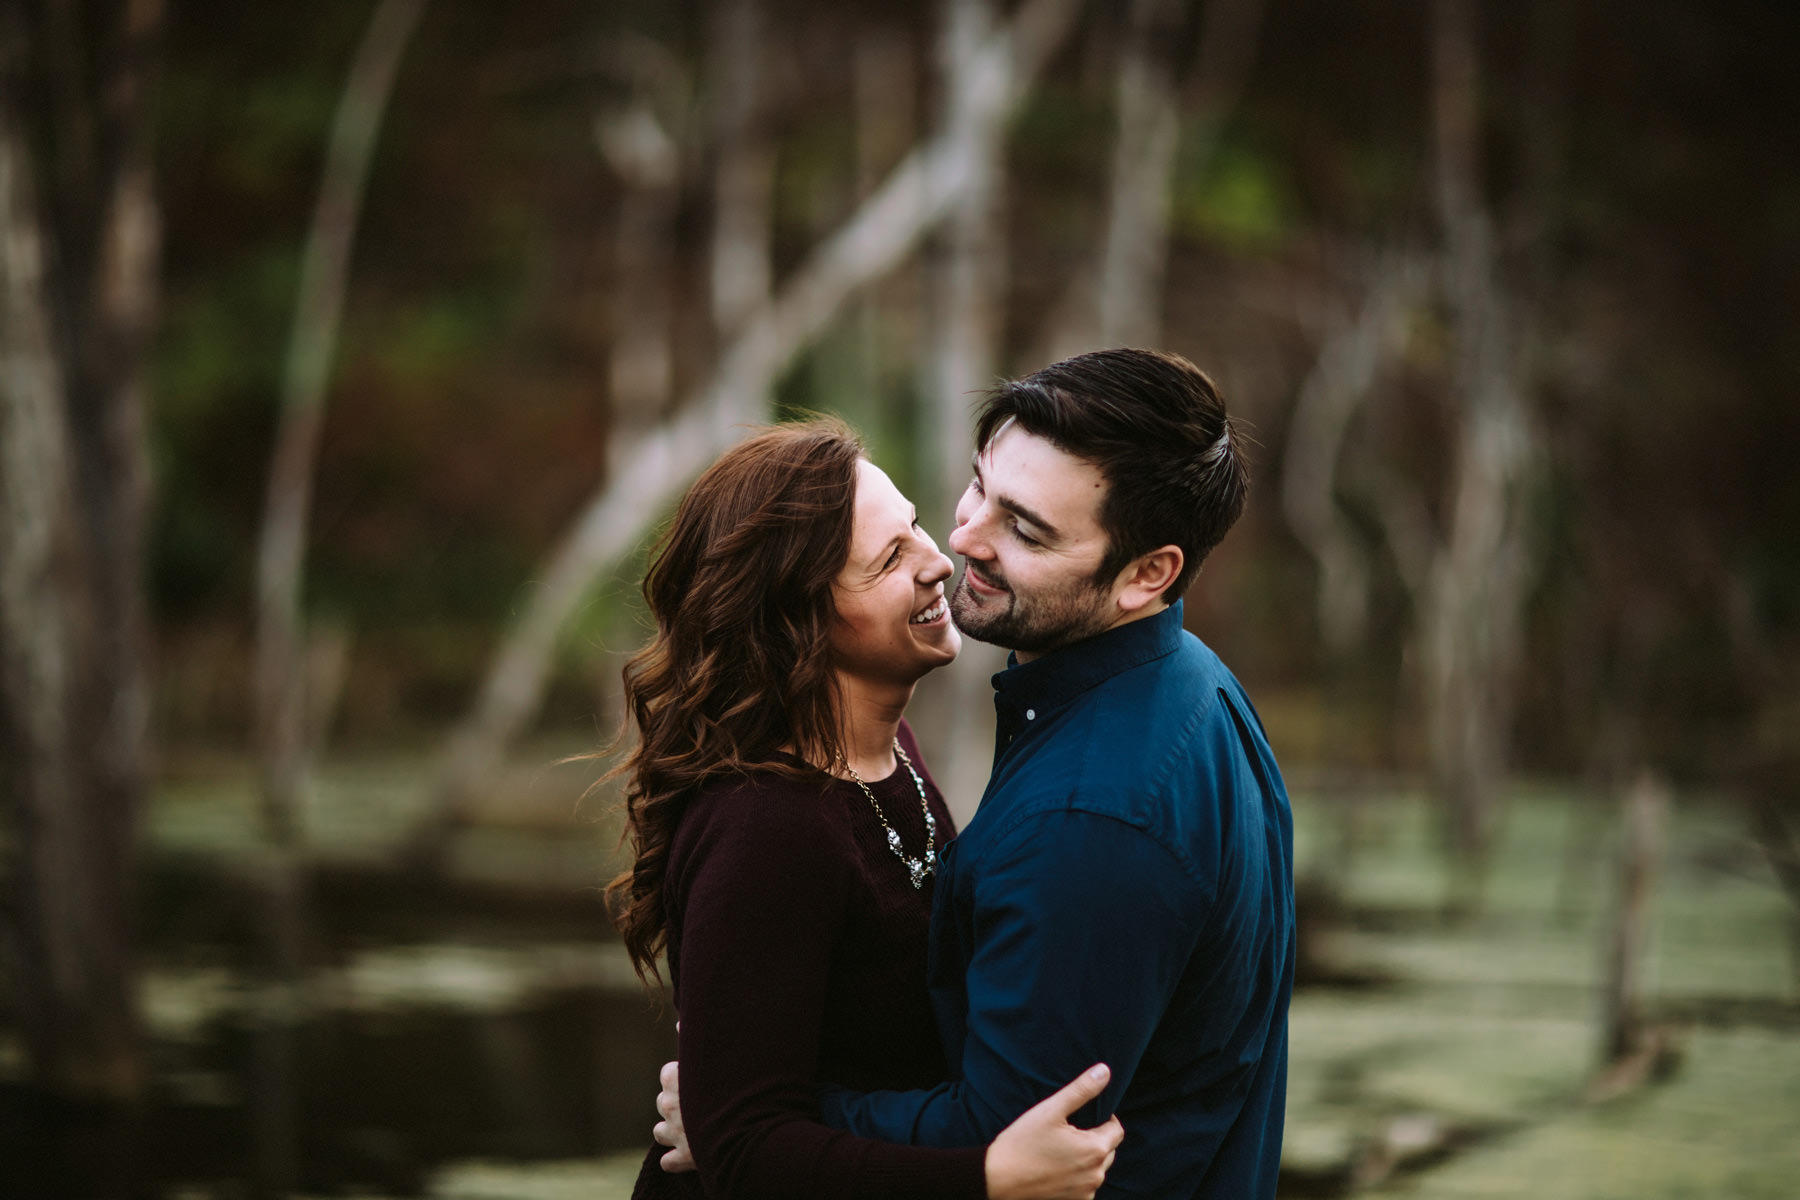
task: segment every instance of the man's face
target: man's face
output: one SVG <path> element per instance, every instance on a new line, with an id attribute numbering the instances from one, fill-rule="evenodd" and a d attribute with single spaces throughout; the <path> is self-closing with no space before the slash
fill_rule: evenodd
<path id="1" fill-rule="evenodd" d="M 958 504 L 948 546 L 967 563 L 950 601 L 955 624 L 968 636 L 1017 651 L 1021 659 L 1101 633 L 1119 620 L 1111 582 L 1097 583 L 1094 578 L 1110 542 L 1097 517 L 1108 486 L 1100 468 L 1063 450 L 1009 422 L 976 457 L 973 479 Z"/>

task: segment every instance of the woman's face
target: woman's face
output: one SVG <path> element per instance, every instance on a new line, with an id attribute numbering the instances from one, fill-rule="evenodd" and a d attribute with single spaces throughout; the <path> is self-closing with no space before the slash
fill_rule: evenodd
<path id="1" fill-rule="evenodd" d="M 859 462 L 850 556 L 833 586 L 837 617 L 831 641 L 839 673 L 877 683 L 912 683 L 931 670 L 955 659 L 961 640 L 950 619 L 943 586 L 954 566 L 916 522 L 916 510 L 881 469 L 863 459 Z"/>

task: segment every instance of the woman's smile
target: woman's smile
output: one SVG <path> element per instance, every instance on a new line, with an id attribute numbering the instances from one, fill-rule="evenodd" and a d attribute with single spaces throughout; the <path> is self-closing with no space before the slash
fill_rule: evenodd
<path id="1" fill-rule="evenodd" d="M 946 619 L 948 615 L 948 605 L 941 591 L 928 606 L 916 613 L 909 619 L 909 623 L 916 626 L 938 623 Z"/>

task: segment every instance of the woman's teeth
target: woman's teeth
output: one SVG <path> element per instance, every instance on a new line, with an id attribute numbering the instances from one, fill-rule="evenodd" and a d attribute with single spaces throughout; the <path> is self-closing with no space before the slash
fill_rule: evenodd
<path id="1" fill-rule="evenodd" d="M 922 624 L 934 621 L 944 615 L 946 610 L 946 600 L 940 597 L 927 608 L 911 617 L 909 623 L 914 624 Z"/>

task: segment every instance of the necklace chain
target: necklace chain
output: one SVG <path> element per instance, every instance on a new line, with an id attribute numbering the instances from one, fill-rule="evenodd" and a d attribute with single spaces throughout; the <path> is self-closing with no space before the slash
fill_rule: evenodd
<path id="1" fill-rule="evenodd" d="M 905 853 L 898 831 L 887 819 L 870 787 L 841 755 L 838 762 L 868 798 L 878 819 L 886 831 L 886 840 L 890 849 L 907 869 L 914 890 L 921 889 L 925 878 L 935 871 L 935 841 L 936 821 L 930 809 L 922 779 L 896 738 L 893 747 L 896 755 L 911 776 L 916 787 L 927 830 L 927 844 L 924 855 L 916 858 Z"/>

